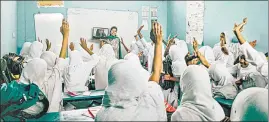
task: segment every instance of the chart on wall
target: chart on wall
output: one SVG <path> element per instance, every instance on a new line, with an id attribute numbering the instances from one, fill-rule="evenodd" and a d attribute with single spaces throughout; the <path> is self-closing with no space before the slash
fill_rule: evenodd
<path id="1" fill-rule="evenodd" d="M 186 30 L 186 42 L 188 43 L 192 43 L 194 37 L 198 42 L 198 44 L 202 44 L 203 40 L 204 21 L 204 10 L 205 6 L 204 5 L 204 1 L 187 1 L 186 4 L 187 4 L 186 17 L 186 25 L 187 23 Z"/>
<path id="2" fill-rule="evenodd" d="M 109 28 L 109 30 L 112 26 L 116 26 L 118 29 L 117 36 L 122 37 L 127 46 L 128 45 L 132 44 L 131 43 L 134 39 L 134 35 L 135 35 L 138 28 L 138 14 L 139 13 L 126 10 L 126 11 L 105 10 L 95 9 L 72 8 L 69 8 L 67 13 L 68 21 L 69 21 L 70 33 L 69 41 L 72 42 L 78 42 L 80 37 L 86 38 L 87 39 L 89 43 L 94 45 L 94 52 L 97 52 L 100 48 L 98 40 L 94 40 L 92 37 L 92 32 L 93 28 L 97 27 L 104 28 Z M 123 47 L 122 49 L 121 47 L 123 55 L 127 53 L 126 52 Z"/>

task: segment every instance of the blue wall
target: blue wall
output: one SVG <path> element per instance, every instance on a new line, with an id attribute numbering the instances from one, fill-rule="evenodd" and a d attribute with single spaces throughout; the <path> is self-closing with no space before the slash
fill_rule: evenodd
<path id="1" fill-rule="evenodd" d="M 139 15 L 139 25 L 141 24 L 142 20 L 141 16 L 142 12 L 141 13 L 142 6 L 150 6 L 154 7 L 157 6 L 158 8 L 158 12 L 157 12 L 159 17 L 158 20 L 162 25 L 165 30 L 164 31 L 164 35 L 166 38 L 167 18 L 167 1 L 113 1 L 65 1 L 64 3 L 64 7 L 62 8 L 38 8 L 37 5 L 36 1 L 18 1 L 18 36 L 17 42 L 18 50 L 20 50 L 22 46 L 22 45 L 25 41 L 29 41 L 31 42 L 35 40 L 35 35 L 34 18 L 34 14 L 39 13 L 37 12 L 44 13 L 61 13 L 66 17 L 68 8 L 85 8 L 98 9 L 119 10 L 124 10 L 137 11 Z M 147 31 L 141 31 L 149 42 L 149 30 Z M 149 26 L 151 26 L 150 22 L 151 22 L 149 17 L 148 23 L 149 21 Z"/>
<path id="2" fill-rule="evenodd" d="M 15 1 L 1 1 L 1 57 L 9 52 L 15 52 L 16 54 L 16 41 L 17 25 L 16 20 L 17 22 L 17 2 Z M 12 35 L 15 34 L 14 36 Z"/>
<path id="3" fill-rule="evenodd" d="M 256 47 L 257 51 L 268 52 L 268 1 L 205 1 L 205 6 L 204 29 L 204 44 L 212 46 L 219 41 L 219 36 L 222 31 L 227 31 L 231 38 L 235 36 L 231 31 L 235 22 L 240 23 L 244 17 L 248 17 L 248 22 L 249 22 L 245 28 L 244 33 L 243 33 L 248 41 L 257 40 L 259 41 Z M 186 29 L 186 1 L 168 1 L 167 6 L 168 6 L 167 13 L 168 18 L 167 20 L 168 26 L 167 30 L 167 34 L 172 33 L 172 34 L 176 33 L 176 32 L 180 34 L 179 39 L 185 39 L 186 33 L 185 35 Z M 191 48 L 190 44 L 188 48 Z"/>

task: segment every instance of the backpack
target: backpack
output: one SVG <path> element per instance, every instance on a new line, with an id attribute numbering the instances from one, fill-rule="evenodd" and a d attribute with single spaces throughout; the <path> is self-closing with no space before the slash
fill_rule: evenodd
<path id="1" fill-rule="evenodd" d="M 1 99 L 0 98 L 1 104 L 1 109 L 0 118 L 5 121 L 14 121 L 30 119 L 34 118 L 38 118 L 45 114 L 47 111 L 49 106 L 49 102 L 45 96 L 36 84 L 33 83 L 29 84 L 25 84 L 17 83 L 19 82 L 13 80 L 9 83 L 5 83 L 1 84 L 1 91 L 0 95 Z M 31 115 L 26 112 L 22 111 L 28 108 L 37 104 L 39 102 L 41 102 L 44 106 L 43 110 L 35 115 Z"/>

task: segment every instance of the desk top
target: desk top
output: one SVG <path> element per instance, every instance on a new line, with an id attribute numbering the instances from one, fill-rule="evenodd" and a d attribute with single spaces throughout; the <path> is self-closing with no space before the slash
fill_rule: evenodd
<path id="1" fill-rule="evenodd" d="M 74 96 L 73 97 L 68 95 L 67 93 L 63 93 L 63 100 L 66 101 L 74 101 L 78 100 L 91 99 L 102 99 L 103 95 L 104 97 L 105 91 L 103 90 L 94 90 L 90 91 L 85 91 L 89 93 L 86 94 L 91 93 L 88 95 L 83 94 L 85 95 L 82 94 L 86 92 L 76 92 L 80 95 Z"/>
<path id="2" fill-rule="evenodd" d="M 94 119 L 88 116 L 82 114 L 87 114 L 88 110 L 89 109 L 80 109 L 78 110 L 67 111 L 57 112 L 47 113 L 43 116 L 38 119 L 34 119 L 28 120 L 26 121 L 94 121 Z"/>

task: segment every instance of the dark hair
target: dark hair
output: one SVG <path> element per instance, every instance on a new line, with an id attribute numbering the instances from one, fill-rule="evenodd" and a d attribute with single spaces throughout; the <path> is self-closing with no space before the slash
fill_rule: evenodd
<path id="1" fill-rule="evenodd" d="M 189 63 L 187 62 L 194 60 L 192 59 L 198 58 L 194 55 L 191 56 L 191 54 L 189 57 L 188 53 L 185 57 L 185 61 L 187 65 Z"/>
<path id="2" fill-rule="evenodd" d="M 117 32 L 117 27 L 116 26 L 112 26 L 110 30 L 111 33 L 111 30 L 116 29 Z"/>
<path id="3" fill-rule="evenodd" d="M 240 59 L 242 59 L 246 60 L 245 55 L 242 55 L 238 56 L 234 63 L 234 65 L 238 64 L 240 61 Z"/>
<path id="4" fill-rule="evenodd" d="M 265 56 L 268 57 L 268 53 L 269 52 L 265 53 Z"/>
<path id="5" fill-rule="evenodd" d="M 150 39 L 155 43 L 156 43 L 156 39 L 154 34 L 153 29 L 151 29 L 150 34 Z"/>
<path id="6" fill-rule="evenodd" d="M 21 56 L 14 53 L 11 53 L 4 55 L 3 58 L 4 59 L 7 61 L 7 67 L 13 75 L 20 75 L 22 71 L 23 67 L 23 63 L 24 57 Z M 13 59 L 15 58 L 18 57 L 18 59 L 16 60 Z"/>

